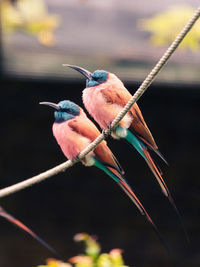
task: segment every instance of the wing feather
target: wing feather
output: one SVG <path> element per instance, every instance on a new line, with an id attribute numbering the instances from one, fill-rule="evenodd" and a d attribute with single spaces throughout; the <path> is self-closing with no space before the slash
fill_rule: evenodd
<path id="1" fill-rule="evenodd" d="M 149 146 L 152 150 L 157 150 L 157 146 L 153 137 L 146 123 L 145 122 L 141 112 L 137 104 L 138 103 L 135 103 L 130 110 L 129 114 L 131 114 L 133 119 L 130 129 L 136 135 Z M 114 89 L 111 87 L 107 89 L 103 89 L 101 92 L 105 99 L 106 99 L 107 103 L 114 104 L 114 103 L 119 105 L 123 107 L 125 106 L 132 96 L 131 95 L 124 87 L 123 89 L 117 88 Z"/>
<path id="2" fill-rule="evenodd" d="M 68 123 L 68 125 L 72 130 L 89 139 L 90 139 L 92 143 L 101 133 L 100 132 L 92 121 L 91 121 L 85 116 L 81 116 L 76 119 L 72 120 Z M 115 157 L 107 146 L 106 141 L 102 141 L 94 150 L 95 157 L 102 162 L 110 168 L 111 168 L 112 165 L 114 170 L 121 173 L 125 173 Z"/>

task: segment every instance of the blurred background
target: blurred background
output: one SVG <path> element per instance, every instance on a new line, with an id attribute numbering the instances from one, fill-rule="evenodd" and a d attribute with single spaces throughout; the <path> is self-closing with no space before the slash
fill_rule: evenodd
<path id="1" fill-rule="evenodd" d="M 164 178 L 173 196 L 182 216 L 184 224 L 187 229 L 191 242 L 187 245 L 174 211 L 160 190 L 153 176 L 142 158 L 130 147 L 124 143 L 108 139 L 109 146 L 125 170 L 127 179 L 164 236 L 172 251 L 171 258 L 167 254 L 150 226 L 120 189 L 102 172 L 93 168 L 86 168 L 79 163 L 65 172 L 53 177 L 46 181 L 2 199 L 0 204 L 9 212 L 35 231 L 41 237 L 68 259 L 81 251 L 81 246 L 73 243 L 73 237 L 76 233 L 83 232 L 97 235 L 102 246 L 102 251 L 108 251 L 113 248 L 121 248 L 127 266 L 200 266 L 200 253 L 199 249 L 200 233 L 200 223 L 199 206 L 200 202 L 199 161 L 199 140 L 200 61 L 200 22 L 198 21 L 190 33 L 148 90 L 138 102 L 147 123 L 161 151 L 169 162 L 169 167 L 158 161 L 164 173 Z M 85 86 L 85 80 L 75 71 L 62 67 L 63 63 L 78 65 L 91 71 L 102 69 L 113 72 L 122 80 L 133 95 L 140 84 L 193 13 L 200 1 L 194 0 L 181 1 L 175 0 L 152 1 L 88 0 L 18 0 L 14 1 L 2 0 L 0 4 L 1 12 L 0 57 L 1 99 L 1 123 L 0 184 L 1 188 L 14 184 L 62 163 L 65 159 L 52 134 L 53 111 L 38 105 L 40 101 L 58 102 L 65 99 L 69 99 L 82 106 L 81 93 Z M 28 267 L 46 263 L 44 259 L 54 256 L 30 237 L 0 218 L 0 266 Z"/>

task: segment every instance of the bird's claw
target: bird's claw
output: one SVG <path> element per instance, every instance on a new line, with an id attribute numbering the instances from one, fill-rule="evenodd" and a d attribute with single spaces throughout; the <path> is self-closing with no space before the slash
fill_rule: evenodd
<path id="1" fill-rule="evenodd" d="M 75 157 L 74 157 L 72 161 L 75 162 L 79 161 L 79 154 Z"/>
<path id="2" fill-rule="evenodd" d="M 102 133 L 105 139 L 108 135 L 106 132 L 106 129 L 104 129 L 103 128 Z"/>
<path id="3" fill-rule="evenodd" d="M 105 132 L 109 130 L 111 132 L 111 124 L 109 124 L 107 128 L 108 129 L 104 129 L 102 130 L 102 134 L 103 134 L 105 138 L 109 136 L 111 134 L 109 133 L 107 133 Z"/>

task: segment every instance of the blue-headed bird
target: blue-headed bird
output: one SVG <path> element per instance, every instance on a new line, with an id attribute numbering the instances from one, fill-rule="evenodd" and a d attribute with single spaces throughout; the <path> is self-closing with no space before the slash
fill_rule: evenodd
<path id="1" fill-rule="evenodd" d="M 57 141 L 62 151 L 67 158 L 71 160 L 75 159 L 80 153 L 84 149 L 100 135 L 100 132 L 94 124 L 86 115 L 82 108 L 73 102 L 67 100 L 63 100 L 57 104 L 49 102 L 42 102 L 39 104 L 47 105 L 55 109 L 54 115 L 55 121 L 52 128 L 53 130 L 53 134 Z M 143 206 L 126 181 L 124 177 L 124 172 L 122 168 L 113 154 L 107 145 L 106 141 L 102 141 L 96 148 L 84 157 L 81 161 L 86 166 L 94 166 L 102 170 L 118 184 L 122 189 L 129 197 L 139 210 L 146 218 L 150 223 L 153 227 L 156 232 L 163 243 L 165 243 L 158 232 L 157 228 Z M 165 248 L 167 246 L 164 244 Z"/>

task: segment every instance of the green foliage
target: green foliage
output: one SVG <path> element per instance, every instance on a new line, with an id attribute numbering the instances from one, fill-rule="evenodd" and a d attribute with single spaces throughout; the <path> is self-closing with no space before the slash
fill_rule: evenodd
<path id="1" fill-rule="evenodd" d="M 141 29 L 151 32 L 150 42 L 155 46 L 167 46 L 174 40 L 176 36 L 193 15 L 195 11 L 192 7 L 188 6 L 175 6 L 177 7 L 172 7 L 167 11 L 160 13 L 149 19 L 144 19 L 139 21 L 139 25 Z M 185 49 L 188 48 L 194 52 L 199 51 L 200 31 L 200 23 L 198 20 L 196 23 L 186 37 L 185 37 L 180 46 L 181 49 Z"/>
<path id="2" fill-rule="evenodd" d="M 69 259 L 69 262 L 64 262 L 54 259 L 47 259 L 46 264 L 47 265 L 41 265 L 37 267 L 129 267 L 125 265 L 122 256 L 122 250 L 120 249 L 113 249 L 108 253 L 104 253 L 100 254 L 101 249 L 99 244 L 94 236 L 91 236 L 85 233 L 81 233 L 76 235 L 75 234 L 74 240 L 77 242 L 83 241 L 85 244 L 85 254 L 81 254 L 77 256 L 73 257 Z"/>
<path id="3" fill-rule="evenodd" d="M 2 20 L 2 29 L 4 33 L 11 33 L 17 31 L 22 31 L 28 34 L 33 35 L 37 37 L 40 43 L 46 46 L 50 46 L 55 43 L 55 39 L 53 33 L 54 29 L 58 27 L 59 23 L 58 17 L 54 15 L 50 15 L 45 4 L 42 0 L 19 0 L 14 4 L 10 3 L 12 2 L 8 0 L 0 1 L 0 5 Z"/>

